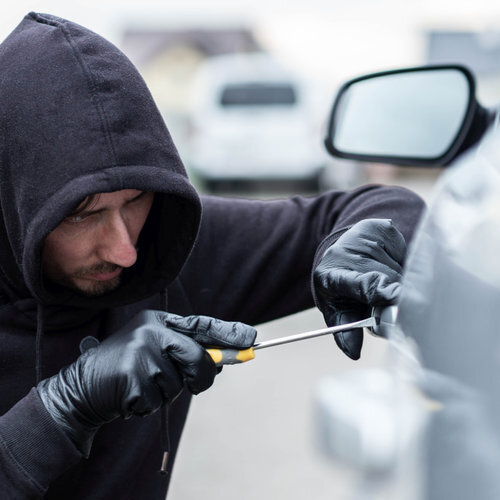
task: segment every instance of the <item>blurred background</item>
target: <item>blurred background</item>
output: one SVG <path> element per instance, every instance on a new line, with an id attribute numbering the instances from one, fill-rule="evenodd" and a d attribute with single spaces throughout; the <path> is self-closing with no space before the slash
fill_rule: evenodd
<path id="1" fill-rule="evenodd" d="M 50 1 L 4 0 L 0 25 L 0 40 L 6 37 L 28 11 L 46 12 L 73 20 L 108 38 L 125 52 L 141 71 L 177 144 L 191 178 L 200 191 L 235 196 L 270 197 L 297 194 L 310 195 L 326 189 L 347 189 L 368 182 L 405 185 L 428 198 L 441 169 L 403 168 L 336 160 L 328 156 L 322 146 L 323 129 L 337 88 L 348 79 L 374 71 L 432 63 L 461 63 L 469 67 L 477 77 L 479 102 L 490 107 L 500 102 L 500 3 L 494 0 L 477 0 L 472 3 L 446 0 L 255 0 L 251 2 L 230 0 L 122 0 Z M 361 362 L 352 362 L 339 352 L 331 338 L 322 338 L 261 352 L 256 360 L 243 366 L 225 367 L 212 390 L 195 398 L 181 446 L 168 497 L 176 500 L 209 499 L 346 499 L 351 498 L 355 473 L 322 453 L 314 408 L 318 383 L 323 377 L 384 363 L 387 349 L 383 340 L 367 337 Z M 260 340 L 323 327 L 322 317 L 312 310 L 259 327 Z"/>
<path id="2" fill-rule="evenodd" d="M 194 183 L 203 191 L 259 196 L 293 192 L 310 192 L 331 188 L 348 188 L 370 181 L 406 183 L 408 176 L 420 183 L 436 175 L 436 171 L 358 164 L 333 159 L 327 156 L 322 145 L 322 132 L 335 91 L 342 82 L 368 72 L 429 63 L 464 63 L 477 75 L 479 100 L 486 105 L 497 102 L 500 92 L 500 5 L 493 0 L 480 0 L 471 5 L 445 0 L 317 0 L 301 1 L 260 0 L 248 1 L 156 0 L 53 1 L 6 0 L 0 22 L 0 39 L 4 38 L 29 10 L 53 13 L 80 23 L 105 36 L 125 51 L 144 76 L 175 140 Z"/>

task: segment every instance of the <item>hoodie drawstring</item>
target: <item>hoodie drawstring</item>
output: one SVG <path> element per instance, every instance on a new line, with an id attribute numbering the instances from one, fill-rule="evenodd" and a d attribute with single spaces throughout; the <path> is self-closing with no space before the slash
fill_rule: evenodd
<path id="1" fill-rule="evenodd" d="M 43 310 L 43 306 L 39 303 L 37 305 L 37 325 L 35 345 L 35 364 L 36 382 L 36 386 L 42 379 L 42 342 L 44 330 Z"/>
<path id="2" fill-rule="evenodd" d="M 160 474 L 164 475 L 168 474 L 167 466 L 170 447 L 170 439 L 168 426 L 169 410 L 169 404 L 162 405 L 160 416 L 161 422 L 160 436 L 161 444 L 163 451 L 162 461 L 160 470 Z M 168 300 L 167 291 L 163 290 L 160 294 L 161 306 L 160 306 L 163 311 L 167 312 L 168 304 Z"/>
<path id="3" fill-rule="evenodd" d="M 166 476 L 168 473 L 167 467 L 169 454 L 170 444 L 170 440 L 168 428 L 168 422 L 169 404 L 164 404 L 161 409 L 161 443 L 163 451 L 162 461 L 159 473 Z"/>

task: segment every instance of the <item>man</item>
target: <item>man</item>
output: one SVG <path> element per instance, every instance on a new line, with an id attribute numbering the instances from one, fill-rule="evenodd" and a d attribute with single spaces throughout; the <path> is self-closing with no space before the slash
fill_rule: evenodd
<path id="1" fill-rule="evenodd" d="M 317 197 L 272 201 L 233 200 L 214 197 L 199 198 L 187 178 L 179 156 L 145 84 L 129 60 L 113 45 L 81 26 L 50 15 L 30 13 L 0 47 L 0 127 L 0 222 L 0 356 L 0 497 L 7 498 L 157 499 L 165 497 L 169 475 L 157 474 L 163 456 L 163 469 L 170 472 L 191 396 L 210 387 L 218 371 L 203 346 L 248 347 L 254 343 L 255 331 L 251 326 L 311 307 L 314 303 L 310 287 L 311 271 L 315 267 L 315 294 L 329 324 L 361 314 L 372 304 L 394 301 L 405 248 L 423 205 L 419 198 L 403 189 L 369 186 L 350 192 L 331 192 Z M 350 332 L 338 341 L 342 349 L 353 358 L 360 357 L 361 332 Z M 360 255 L 363 269 L 352 274 Z"/>

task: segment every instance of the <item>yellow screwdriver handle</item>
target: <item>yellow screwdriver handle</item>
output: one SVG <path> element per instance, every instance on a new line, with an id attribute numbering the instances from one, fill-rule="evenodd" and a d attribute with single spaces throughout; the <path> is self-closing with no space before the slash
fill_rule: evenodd
<path id="1" fill-rule="evenodd" d="M 251 360 L 255 358 L 255 355 L 253 347 L 251 347 L 243 350 L 219 348 L 208 348 L 207 351 L 217 366 L 232 364 L 237 364 L 246 362 Z"/>

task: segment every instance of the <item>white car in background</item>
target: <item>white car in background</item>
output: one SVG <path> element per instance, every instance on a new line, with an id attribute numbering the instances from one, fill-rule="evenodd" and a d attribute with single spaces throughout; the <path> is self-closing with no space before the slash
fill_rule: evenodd
<path id="1" fill-rule="evenodd" d="M 187 162 L 190 172 L 209 190 L 215 190 L 219 187 L 248 184 L 258 182 L 259 188 L 265 183 L 276 186 L 298 182 L 315 191 L 320 187 L 324 169 L 330 160 L 321 142 L 325 105 L 317 91 L 278 64 L 273 58 L 264 53 L 247 53 L 212 57 L 204 63 L 195 82 L 190 117 L 190 133 L 187 150 Z"/>

